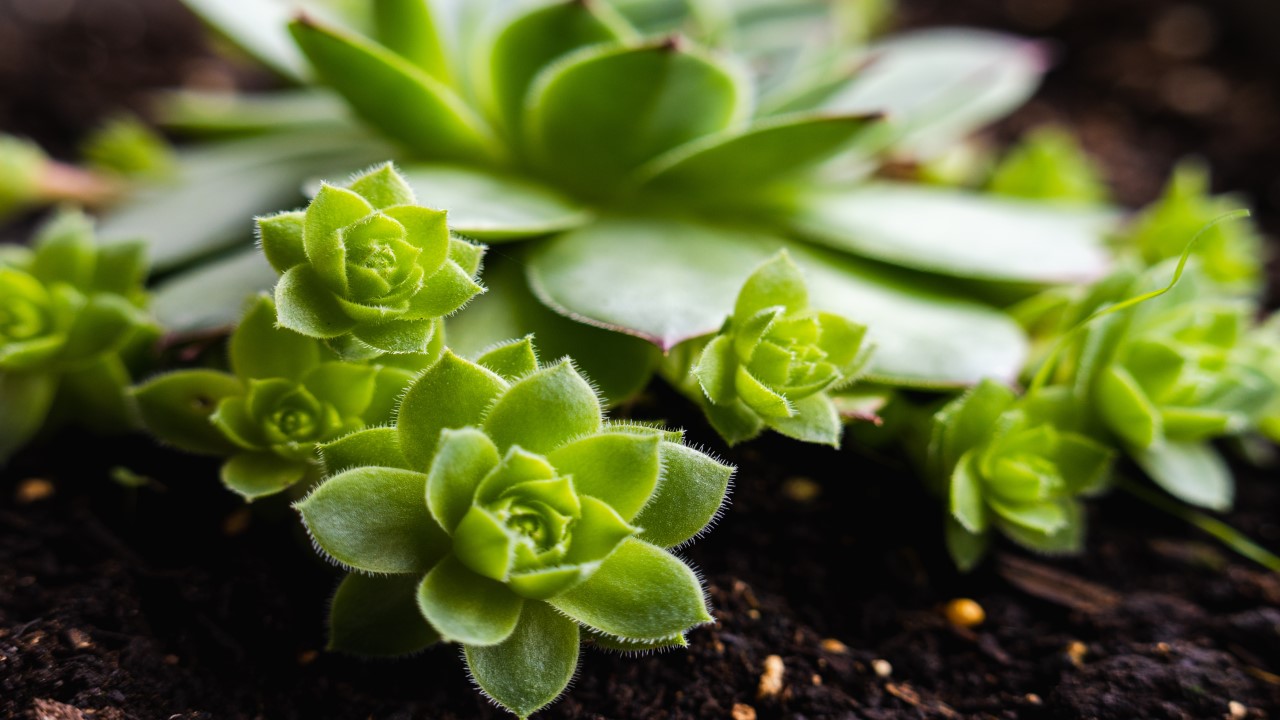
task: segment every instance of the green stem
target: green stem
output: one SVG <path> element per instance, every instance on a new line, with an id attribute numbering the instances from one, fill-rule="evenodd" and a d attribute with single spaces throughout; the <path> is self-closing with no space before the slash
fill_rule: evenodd
<path id="1" fill-rule="evenodd" d="M 1253 561 L 1274 572 L 1280 572 L 1280 557 L 1274 554 L 1229 525 L 1213 517 L 1175 501 L 1160 493 L 1125 478 L 1121 478 L 1116 482 L 1119 488 L 1154 507 L 1181 519 L 1213 537 L 1238 554 Z"/>

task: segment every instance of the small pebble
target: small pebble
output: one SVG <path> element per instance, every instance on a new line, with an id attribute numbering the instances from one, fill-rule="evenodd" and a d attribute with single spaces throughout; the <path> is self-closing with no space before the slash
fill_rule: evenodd
<path id="1" fill-rule="evenodd" d="M 756 720 L 757 716 L 755 709 L 751 706 L 743 703 L 735 703 L 732 708 L 731 715 L 733 720 Z"/>
<path id="2" fill-rule="evenodd" d="M 811 681 L 814 686 L 820 686 L 824 683 L 821 675 L 815 673 L 811 677 Z"/>
<path id="3" fill-rule="evenodd" d="M 982 624 L 986 618 L 984 609 L 980 604 L 970 598 L 958 598 L 952 600 L 945 605 L 944 613 L 948 621 L 956 627 L 971 628 Z"/>
<path id="4" fill-rule="evenodd" d="M 298 665 L 305 666 L 311 664 L 318 658 L 319 654 L 316 650 L 303 650 L 298 653 L 297 658 Z"/>
<path id="5" fill-rule="evenodd" d="M 764 661 L 764 670 L 759 681 L 757 696 L 761 698 L 770 698 L 779 695 L 783 688 L 783 682 L 785 670 L 785 666 L 780 656 L 776 655 L 768 655 Z"/>
<path id="6" fill-rule="evenodd" d="M 1085 658 L 1087 654 L 1088 650 L 1087 646 L 1082 642 L 1078 641 L 1072 641 L 1065 649 L 1066 654 L 1073 665 L 1078 668 L 1083 667 Z"/>
<path id="7" fill-rule="evenodd" d="M 180 658 L 176 655 L 172 654 L 168 654 L 163 657 L 163 661 L 166 665 L 175 666 L 180 663 Z"/>
<path id="8" fill-rule="evenodd" d="M 251 511 L 246 507 L 242 507 L 237 509 L 225 517 L 222 526 L 223 534 L 229 537 L 234 537 L 243 534 L 249 527 L 252 516 Z"/>
<path id="9" fill-rule="evenodd" d="M 848 647 L 843 643 L 837 639 L 833 638 L 828 638 L 821 641 L 820 648 L 825 652 L 833 654 L 848 654 Z"/>
<path id="10" fill-rule="evenodd" d="M 1233 720 L 1242 720 L 1248 716 L 1249 712 L 1248 707 L 1237 701 L 1230 701 L 1228 705 L 1230 718 Z"/>
<path id="11" fill-rule="evenodd" d="M 85 649 L 92 646 L 92 642 L 89 636 L 85 632 L 74 628 L 72 628 L 65 631 L 65 637 L 67 641 L 73 648 L 78 650 Z"/>
<path id="12" fill-rule="evenodd" d="M 876 659 L 871 662 L 871 666 L 875 674 L 882 678 L 886 678 L 892 675 L 893 669 L 892 665 L 887 660 L 881 659 Z"/>
<path id="13" fill-rule="evenodd" d="M 1029 693 L 1025 696 L 1025 700 L 1030 704 L 1035 705 L 1041 705 L 1043 702 L 1042 698 L 1038 695 L 1034 693 Z"/>
<path id="14" fill-rule="evenodd" d="M 22 481 L 15 492 L 15 499 L 20 504 L 29 504 L 50 498 L 55 492 L 55 486 L 49 480 L 41 478 L 32 478 Z"/>

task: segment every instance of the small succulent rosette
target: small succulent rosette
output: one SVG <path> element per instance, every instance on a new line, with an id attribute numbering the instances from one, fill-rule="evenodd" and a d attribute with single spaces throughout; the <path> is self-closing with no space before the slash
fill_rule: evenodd
<path id="1" fill-rule="evenodd" d="M 270 263 L 282 276 L 274 291 L 279 325 L 303 335 L 324 340 L 347 359 L 367 359 L 389 353 L 423 353 L 443 330 L 442 318 L 456 311 L 484 290 L 476 281 L 485 248 L 451 236 L 444 212 L 418 206 L 411 188 L 389 163 L 355 177 L 345 188 L 324 183 L 305 210 L 282 213 L 257 220 L 261 246 Z"/>
<path id="2" fill-rule="evenodd" d="M 669 551 L 699 535 L 719 512 L 734 469 L 682 443 L 681 434 L 647 426 L 605 422 L 596 392 L 568 360 L 540 366 L 529 338 L 497 347 L 471 363 L 449 352 L 413 382 L 400 405 L 395 427 L 364 430 L 327 444 L 322 451 L 330 476 L 297 506 L 319 550 L 351 572 L 338 590 L 331 612 L 331 647 L 362 654 L 397 655 L 412 652 L 440 640 L 462 643 L 469 671 L 481 691 L 522 718 L 558 698 L 574 675 L 583 638 L 610 649 L 637 650 L 684 646 L 686 631 L 711 620 L 698 575 Z"/>
<path id="3" fill-rule="evenodd" d="M 86 422 L 99 422 L 105 429 L 130 427 L 133 423 L 125 401 L 130 371 L 121 353 L 155 335 L 155 326 L 146 310 L 147 296 L 142 286 L 148 270 L 143 243 L 96 244 L 91 222 L 80 212 L 64 211 L 41 229 L 32 248 L 10 247 L 0 251 L 0 462 L 40 430 L 58 398 L 70 414 Z"/>
<path id="4" fill-rule="evenodd" d="M 390 423 L 395 402 L 411 381 L 416 370 L 429 366 L 439 353 L 395 356 L 402 366 L 341 361 L 319 341 L 275 326 L 276 310 L 270 296 L 256 299 L 230 338 L 230 373 L 213 370 L 182 370 L 158 376 L 135 389 L 134 396 L 146 426 L 160 440 L 186 451 L 227 457 L 220 475 L 225 486 L 249 500 L 278 493 L 296 485 L 306 487 L 321 477 L 317 445 L 361 429 Z"/>
<path id="5" fill-rule="evenodd" d="M 839 446 L 842 428 L 839 411 L 828 393 L 850 385 L 857 377 L 869 354 L 864 347 L 865 327 L 840 316 L 810 309 L 804 276 L 784 250 L 760 266 L 745 282 L 732 312 L 719 333 L 705 345 L 691 371 L 701 389 L 708 418 L 719 433 L 732 444 L 754 438 L 767 427 L 800 440 Z"/>
<path id="6" fill-rule="evenodd" d="M 988 379 L 946 405 L 930 418 L 925 471 L 948 507 L 946 538 L 951 555 L 961 570 L 969 570 L 979 562 L 988 547 L 993 528 L 1025 548 L 1044 553 L 1071 553 L 1081 550 L 1084 531 L 1084 516 L 1079 498 L 1101 490 L 1108 479 L 1114 451 L 1075 429 L 1075 404 L 1064 388 L 1056 388 L 1021 398 L 1005 386 Z"/>
<path id="7" fill-rule="evenodd" d="M 1227 509 L 1233 500 L 1233 476 L 1209 441 L 1254 430 L 1280 390 L 1275 379 L 1258 366 L 1252 303 L 1220 295 L 1217 284 L 1205 280 L 1201 264 L 1193 265 L 1170 292 L 1091 323 L 1074 360 L 1074 385 L 1110 436 L 1164 489 L 1186 502 L 1214 509 Z M 1116 298 L 1134 297 L 1160 283 L 1174 272 L 1166 262 L 1128 284 L 1117 283 Z"/>

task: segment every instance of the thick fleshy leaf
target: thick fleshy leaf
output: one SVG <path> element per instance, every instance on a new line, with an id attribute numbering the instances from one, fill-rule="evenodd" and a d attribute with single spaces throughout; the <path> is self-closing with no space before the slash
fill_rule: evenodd
<path id="1" fill-rule="evenodd" d="M 432 518 L 423 503 L 427 478 L 426 474 L 385 467 L 363 467 L 346 471 L 327 480 L 296 505 L 315 543 L 327 555 L 345 566 L 373 573 L 414 573 L 427 571 L 449 550 L 448 537 Z"/>
<path id="2" fill-rule="evenodd" d="M 127 299 L 119 295 L 101 293 L 88 296 L 87 301 L 78 311 L 59 350 L 59 358 L 71 362 L 90 358 L 118 348 L 128 337 L 134 327 L 146 322 L 146 316 Z M 64 288 L 55 286 L 55 293 Z"/>
<path id="3" fill-rule="evenodd" d="M 730 405 L 720 405 L 706 404 L 703 409 L 709 422 L 730 447 L 757 437 L 766 427 L 761 415 L 738 399 Z"/>
<path id="4" fill-rule="evenodd" d="M 306 261 L 306 255 L 303 237 L 305 218 L 305 211 L 287 211 L 256 218 L 258 244 L 268 261 L 277 272 L 284 273 L 290 268 Z"/>
<path id="5" fill-rule="evenodd" d="M 453 554 L 470 571 L 486 578 L 504 583 L 508 581 L 512 568 L 517 539 L 499 517 L 482 507 L 473 505 L 467 511 L 454 530 Z"/>
<path id="6" fill-rule="evenodd" d="M 629 641 L 598 633 L 585 629 L 585 636 L 591 645 L 599 649 L 627 654 L 647 654 L 655 651 L 660 652 L 665 650 L 688 647 L 688 641 L 682 633 L 663 639 L 648 641 Z"/>
<path id="7" fill-rule="evenodd" d="M 787 245 L 783 240 L 671 220 L 608 220 L 556 237 L 537 247 L 529 257 L 528 276 L 533 292 L 552 309 L 586 323 L 638 335 L 667 350 L 685 339 L 716 332 L 731 310 L 742 282 L 759 264 Z M 984 377 L 1014 378 L 1019 372 L 1028 349 L 1025 335 L 1009 317 L 989 307 L 940 292 L 922 289 L 917 277 L 898 275 L 886 268 L 865 266 L 832 254 L 790 246 L 788 252 L 805 273 L 813 305 L 868 326 L 867 342 L 877 348 L 868 371 L 877 381 L 922 386 L 947 386 L 973 383 Z"/>
<path id="8" fill-rule="evenodd" d="M 416 597 L 420 579 L 415 575 L 371 576 L 353 573 L 346 576 L 339 586 L 330 606 L 328 650 L 365 656 L 395 657 L 414 653 L 441 640 L 440 636 L 423 617 L 418 607 Z"/>
<path id="9" fill-rule="evenodd" d="M 240 319 L 246 303 L 256 294 L 270 289 L 278 277 L 256 248 L 248 248 L 225 257 L 196 267 L 167 279 L 156 287 L 152 297 L 152 309 L 160 324 L 171 332 L 194 331 L 233 325 Z"/>
<path id="10" fill-rule="evenodd" d="M 308 372 L 303 379 L 303 386 L 319 400 L 333 406 L 342 418 L 359 418 L 373 399 L 378 372 L 378 368 L 371 366 L 345 362 L 325 362 Z"/>
<path id="11" fill-rule="evenodd" d="M 426 280 L 425 285 L 410 301 L 406 317 L 429 318 L 438 318 L 452 314 L 464 306 L 473 298 L 483 293 L 485 289 L 474 279 L 473 275 L 462 268 L 453 260 L 446 262 L 432 275 Z"/>
<path id="12" fill-rule="evenodd" d="M 808 297 L 804 276 L 789 255 L 784 250 L 762 264 L 747 279 L 739 293 L 733 312 L 734 317 L 743 322 L 769 308 L 780 307 L 788 314 L 808 309 Z"/>
<path id="13" fill-rule="evenodd" d="M 412 189 L 400 175 L 392 162 L 387 162 L 362 173 L 347 184 L 347 188 L 362 197 L 376 209 L 384 210 L 400 206 L 412 207 L 415 203 L 415 196 Z M 393 213 L 387 214 L 403 223 L 405 221 Z"/>
<path id="14" fill-rule="evenodd" d="M 148 271 L 147 245 L 142 242 L 117 242 L 98 247 L 93 278 L 88 287 L 93 291 L 128 295 L 144 284 Z"/>
<path id="15" fill-rule="evenodd" d="M 692 372 L 707 399 L 718 405 L 726 405 L 735 402 L 738 397 L 735 380 L 739 369 L 739 358 L 735 348 L 735 337 L 722 334 L 713 338 L 700 353 Z"/>
<path id="16" fill-rule="evenodd" d="M 431 0 L 376 0 L 372 4 L 375 33 L 378 40 L 390 50 L 403 57 L 437 80 L 447 83 L 451 77 L 445 42 L 440 34 Z"/>
<path id="17" fill-rule="evenodd" d="M 1037 552 L 1053 555 L 1072 554 L 1080 552 L 1083 548 L 1085 532 L 1085 519 L 1083 511 L 1079 503 L 1069 500 L 1061 500 L 1058 506 L 1063 521 L 1054 531 L 1047 533 L 1032 529 L 1023 524 L 1006 521 L 998 514 L 995 519 L 1002 533 L 1022 546 Z"/>
<path id="18" fill-rule="evenodd" d="M 486 351 L 476 359 L 477 363 L 491 370 L 509 382 L 513 382 L 538 370 L 538 360 L 531 336 L 525 336 L 524 338 L 503 343 Z"/>
<path id="19" fill-rule="evenodd" d="M 632 524 L 641 528 L 640 539 L 661 547 L 676 547 L 699 535 L 717 517 L 724 502 L 735 468 L 693 448 L 665 440 L 660 447 L 663 472 L 661 482 L 649 501 L 639 513 L 631 519 Z"/>
<path id="20" fill-rule="evenodd" d="M 750 93 L 743 74 L 715 59 L 686 47 L 681 40 L 633 47 L 603 47 L 584 50 L 545 70 L 530 91 L 526 107 L 525 128 L 530 154 L 543 173 L 585 197 L 605 197 L 633 170 L 661 153 L 704 136 L 730 129 L 744 121 L 750 108 Z M 628 89 L 623 95 L 616 92 L 621 86 Z"/>
<path id="21" fill-rule="evenodd" d="M 1099 377 L 1095 396 L 1099 413 L 1110 429 L 1132 446 L 1142 448 L 1151 446 L 1162 437 L 1163 431 L 1160 413 L 1152 404 L 1135 378 L 1122 366 L 1114 365 L 1107 368 Z"/>
<path id="22" fill-rule="evenodd" d="M 358 194 L 350 190 L 323 183 L 305 211 L 303 237 L 305 254 L 312 269 L 330 291 L 346 295 L 348 291 L 344 231 L 349 226 L 359 227 L 371 223 L 390 225 L 392 229 L 383 229 L 384 233 L 396 232 L 399 228 L 382 216 L 373 215 L 373 206 Z"/>
<path id="23" fill-rule="evenodd" d="M 281 277 L 275 288 L 275 299 L 278 323 L 283 327 L 306 336 L 326 339 L 335 338 L 348 332 L 358 324 L 347 313 L 344 307 L 309 265 L 301 265 L 293 267 Z"/>
<path id="24" fill-rule="evenodd" d="M 290 23 L 290 28 L 295 40 L 322 77 L 347 99 L 357 114 L 389 137 L 403 143 L 420 155 L 431 159 L 468 162 L 486 162 L 492 160 L 496 144 L 484 124 L 451 89 L 408 61 L 380 46 L 335 28 L 323 26 L 306 17 Z"/>
<path id="25" fill-rule="evenodd" d="M 1013 403 L 1016 396 L 1008 386 L 992 381 L 984 381 L 943 407 L 934 417 L 936 432 L 931 440 L 928 451 L 934 472 L 945 476 L 950 475 L 966 453 L 990 439 L 997 420 Z"/>
<path id="26" fill-rule="evenodd" d="M 978 474 L 972 452 L 966 452 L 960 459 L 950 477 L 949 490 L 949 509 L 952 516 L 968 533 L 979 534 L 985 532 L 987 525 L 986 511 L 983 499 L 982 481 Z"/>
<path id="27" fill-rule="evenodd" d="M 149 431 L 161 441 L 183 450 L 203 454 L 228 455 L 236 449 L 209 420 L 223 399 L 241 395 L 246 391 L 241 381 L 233 375 L 209 370 L 187 370 L 169 373 L 150 379 L 132 391 L 143 422 Z"/>
<path id="28" fill-rule="evenodd" d="M 594 390 L 567 360 L 539 371 L 516 383 L 499 398 L 485 418 L 484 429 L 502 451 L 515 445 L 537 453 L 547 453 L 574 438 L 597 432 L 602 425 L 601 406 Z"/>
<path id="29" fill-rule="evenodd" d="M 240 378 L 284 378 L 298 380 L 309 370 L 317 365 L 320 359 L 320 346 L 312 339 L 277 327 L 275 306 L 270 297 L 262 294 L 253 302 L 230 338 L 229 351 L 231 368 Z"/>
<path id="30" fill-rule="evenodd" d="M 520 717 L 525 718 L 554 701 L 566 689 L 576 670 L 580 648 L 579 627 L 543 603 L 526 603 L 517 626 L 510 636 L 500 644 L 488 647 L 473 645 L 465 645 L 465 658 L 472 677 L 481 690 L 500 705 Z"/>
<path id="31" fill-rule="evenodd" d="M 1089 208 L 1067 208 L 1011 199 L 1000 199 L 957 190 L 898 184 L 880 183 L 847 190 L 820 191 L 807 195 L 788 222 L 806 237 L 835 249 L 902 266 L 947 275 L 995 281 L 1046 283 L 1081 282 L 1093 280 L 1105 273 L 1111 261 L 1104 239 L 1117 221 L 1111 213 Z"/>
<path id="32" fill-rule="evenodd" d="M 497 448 L 483 432 L 472 428 L 444 429 L 440 434 L 440 442 L 430 469 L 426 490 L 426 501 L 433 517 L 451 535 L 470 507 L 481 480 L 502 461 Z"/>
<path id="33" fill-rule="evenodd" d="M 784 118 L 763 122 L 741 133 L 709 137 L 675 149 L 657 158 L 638 171 L 638 178 L 647 191 L 679 196 L 686 203 L 754 204 L 761 194 L 781 183 L 795 180 L 801 173 L 829 160 L 863 134 L 871 124 L 880 120 L 876 115 L 821 115 Z"/>
<path id="34" fill-rule="evenodd" d="M 512 135 L 519 136 L 525 100 L 536 75 L 552 61 L 578 48 L 630 37 L 633 33 L 624 19 L 619 16 L 606 3 L 561 1 L 536 6 L 512 18 L 494 37 L 488 59 L 488 82 L 486 88 L 491 96 L 486 101 L 499 121 Z"/>
<path id="35" fill-rule="evenodd" d="M 242 453 L 233 456 L 224 463 L 221 469 L 221 480 L 225 486 L 248 501 L 278 493 L 302 480 L 308 472 L 308 465 L 304 462 L 284 459 L 270 452 Z"/>
<path id="36" fill-rule="evenodd" d="M 591 215 L 586 208 L 548 188 L 522 179 L 487 172 L 479 169 L 440 165 L 409 165 L 404 168 L 405 176 L 423 205 L 448 212 L 448 225 L 456 232 L 481 240 L 492 242 L 520 239 L 573 229 L 589 222 Z"/>
<path id="37" fill-rule="evenodd" d="M 660 353 L 654 346 L 639 338 L 594 327 L 563 317 L 544 306 L 529 290 L 525 278 L 521 252 L 511 257 L 509 252 L 494 256 L 486 265 L 484 278 L 491 291 L 469 304 L 465 311 L 448 319 L 449 343 L 457 352 L 473 356 L 509 338 L 533 334 L 542 357 L 556 358 L 567 355 L 573 357 L 578 366 L 597 386 L 606 405 L 616 405 L 643 389 L 651 376 Z"/>
<path id="38" fill-rule="evenodd" d="M 835 94 L 825 105 L 825 109 L 838 112 L 883 112 L 889 117 L 882 142 L 926 158 L 951 147 L 953 142 L 1010 112 L 1030 98 L 1047 66 L 1045 51 L 1041 45 L 1016 37 L 969 29 L 931 29 L 894 36 L 869 49 L 867 56 L 869 64 L 845 89 Z"/>
<path id="39" fill-rule="evenodd" d="M 526 602 L 499 582 L 477 575 L 452 556 L 447 556 L 426 575 L 418 589 L 418 604 L 422 613 L 445 639 L 470 645 L 483 646 L 496 645 L 509 637 L 515 630 Z"/>
<path id="40" fill-rule="evenodd" d="M 1179 499 L 1190 504 L 1218 511 L 1228 511 L 1233 504 L 1235 488 L 1230 468 L 1215 449 L 1207 443 L 1183 443 L 1163 442 L 1147 448 L 1132 451 L 1133 458 L 1144 471 L 1161 487 Z"/>
<path id="41" fill-rule="evenodd" d="M 608 504 L 626 520 L 632 519 L 648 501 L 658 484 L 661 467 L 659 441 L 657 436 L 648 437 L 625 433 L 603 433 L 583 438 L 560 447 L 549 454 L 548 458 L 559 474 L 572 474 L 575 488 L 582 494 L 596 497 Z"/>
<path id="42" fill-rule="evenodd" d="M 399 435 L 395 428 L 381 427 L 362 430 L 349 434 L 318 447 L 327 475 L 335 475 L 352 468 L 371 466 L 396 468 L 408 470 L 412 469 L 400 448 Z"/>
<path id="43" fill-rule="evenodd" d="M 407 391 L 399 409 L 397 423 L 402 449 L 413 466 L 425 472 L 431 462 L 442 429 L 459 428 L 479 424 L 495 398 L 507 388 L 506 383 L 496 374 L 446 351 L 441 359 L 419 377 Z M 441 398 L 450 398 L 444 403 Z"/>
<path id="44" fill-rule="evenodd" d="M 844 428 L 839 413 L 832 399 L 823 393 L 817 393 L 792 402 L 794 416 L 784 418 L 772 417 L 766 419 L 766 423 L 777 432 L 800 441 L 825 445 L 839 448 Z"/>
<path id="45" fill-rule="evenodd" d="M 634 538 L 624 542 L 588 580 L 551 599 L 549 603 L 571 618 L 603 633 L 625 639 L 646 640 L 665 638 L 710 621 L 699 580 L 689 567 L 666 551 Z"/>
<path id="46" fill-rule="evenodd" d="M 949 515 L 946 519 L 945 536 L 948 551 L 960 572 L 968 572 L 977 566 L 986 552 L 989 545 L 989 536 L 985 534 L 975 534 L 964 528 L 959 522 Z"/>
<path id="47" fill-rule="evenodd" d="M 427 352 L 438 324 L 433 318 L 423 320 L 392 320 L 376 324 L 363 324 L 355 328 L 353 333 L 356 338 L 372 347 L 387 353 L 399 354 Z"/>
<path id="48" fill-rule="evenodd" d="M 44 373 L 12 373 L 0 372 L 0 468 L 6 463 L 12 454 L 28 442 L 42 427 L 53 402 L 58 383 L 56 375 Z"/>

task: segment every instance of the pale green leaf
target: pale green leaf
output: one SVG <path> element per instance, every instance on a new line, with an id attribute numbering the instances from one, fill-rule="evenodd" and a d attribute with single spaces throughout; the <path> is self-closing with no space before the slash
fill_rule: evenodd
<path id="1" fill-rule="evenodd" d="M 373 573 L 405 573 L 426 572 L 448 551 L 448 537 L 432 518 L 424 504 L 427 476 L 422 473 L 384 467 L 363 467 L 349 470 L 328 479 L 296 505 L 315 543 L 328 556 L 345 566 Z"/>
<path id="2" fill-rule="evenodd" d="M 436 80 L 447 83 L 451 80 L 446 44 L 440 34 L 430 0 L 374 0 L 372 4 L 375 33 L 379 41 L 389 49 L 412 63 Z"/>
<path id="3" fill-rule="evenodd" d="M 560 475 L 573 475 L 574 485 L 578 492 L 600 499 L 612 507 L 624 520 L 631 520 L 649 500 L 658 485 L 660 469 L 660 439 L 656 436 L 648 437 L 625 433 L 600 433 L 558 447 L 547 456 Z"/>
<path id="4" fill-rule="evenodd" d="M 498 582 L 475 574 L 452 556 L 447 556 L 426 575 L 418 589 L 418 604 L 421 612 L 445 639 L 474 646 L 489 646 L 496 645 L 511 636 L 522 614 L 522 608 L 528 603 Z"/>
<path id="5" fill-rule="evenodd" d="M 586 208 L 548 188 L 522 179 L 492 173 L 478 169 L 440 165 L 406 165 L 403 174 L 413 188 L 421 204 L 447 212 L 449 226 L 456 232 L 485 241 L 494 242 L 519 239 L 569 230 L 584 225 L 592 217 Z"/>
<path id="6" fill-rule="evenodd" d="M 631 520 L 632 524 L 641 528 L 640 539 L 661 547 L 674 547 L 687 542 L 702 532 L 719 513 L 735 469 L 698 450 L 674 442 L 664 441 L 660 446 L 663 473 L 658 487 L 646 505 Z"/>
<path id="7" fill-rule="evenodd" d="M 282 327 L 311 337 L 328 339 L 344 335 L 356 327 L 357 322 L 348 315 L 345 307 L 333 294 L 310 265 L 300 265 L 292 268 L 281 277 L 275 288 L 275 300 L 277 311 L 277 320 Z"/>
<path id="8" fill-rule="evenodd" d="M 320 363 L 320 347 L 313 339 L 279 328 L 276 323 L 275 305 L 269 296 L 261 295 L 252 303 L 232 334 L 229 343 L 230 368 L 241 378 L 284 378 L 298 380 L 309 370 Z"/>
<path id="9" fill-rule="evenodd" d="M 530 374 L 538 369 L 538 360 L 531 336 L 526 335 L 523 339 L 509 341 L 487 350 L 476 359 L 477 364 L 482 365 L 510 382 L 514 381 Z"/>
<path id="10" fill-rule="evenodd" d="M 407 391 L 399 409 L 397 423 L 402 448 L 409 461 L 424 471 L 430 466 L 442 429 L 459 428 L 479 424 L 495 398 L 506 389 L 507 385 L 500 377 L 480 366 L 459 358 L 447 350 L 439 361 L 419 377 Z M 440 402 L 442 397 L 450 397 L 450 402 Z"/>
<path id="11" fill-rule="evenodd" d="M 504 450 L 516 444 L 532 452 L 546 453 L 577 437 L 599 431 L 602 423 L 601 406 L 594 390 L 567 360 L 532 374 L 511 386 L 497 401 L 484 420 L 484 431 Z"/>
<path id="12" fill-rule="evenodd" d="M 979 536 L 987 530 L 987 521 L 985 505 L 983 498 L 982 480 L 978 473 L 973 454 L 971 450 L 962 456 L 950 476 L 949 491 L 949 508 L 951 516 L 969 533 Z"/>
<path id="13" fill-rule="evenodd" d="M 335 475 L 352 468 L 371 466 L 396 468 L 408 470 L 412 469 L 400 448 L 399 436 L 395 428 L 381 427 L 362 430 L 349 434 L 318 447 L 327 475 Z"/>
<path id="14" fill-rule="evenodd" d="M 249 501 L 278 493 L 302 480 L 308 472 L 308 463 L 282 458 L 270 452 L 242 453 L 233 456 L 224 463 L 221 469 L 221 479 L 224 486 Z"/>
<path id="15" fill-rule="evenodd" d="M 4 466 L 12 455 L 32 438 L 42 427 L 52 405 L 57 388 L 57 376 L 45 373 L 16 373 L 0 372 L 0 467 Z"/>
<path id="16" fill-rule="evenodd" d="M 1217 511 L 1230 510 L 1234 500 L 1235 486 L 1233 477 L 1229 467 L 1218 452 L 1208 443 L 1185 443 L 1163 442 L 1150 447 L 1131 451 L 1135 461 L 1158 485 L 1177 498 L 1193 505 Z"/>
<path id="17" fill-rule="evenodd" d="M 1117 364 L 1106 368 L 1098 378 L 1096 390 L 1093 394 L 1099 413 L 1110 429 L 1135 448 L 1146 448 L 1156 443 L 1163 437 L 1163 429 L 1159 410 L 1151 402 L 1136 379 L 1124 368 Z"/>
<path id="18" fill-rule="evenodd" d="M 839 448 L 844 428 L 838 411 L 833 401 L 824 393 L 817 393 L 791 402 L 795 414 L 790 417 L 771 417 L 766 419 L 766 424 L 777 432 L 797 440 Z"/>
<path id="19" fill-rule="evenodd" d="M 154 289 L 152 304 L 153 311 L 159 323 L 170 332 L 196 331 L 230 326 L 237 322 L 247 302 L 257 294 L 270 289 L 278 276 L 256 248 L 248 248 L 167 278 Z"/>
<path id="20" fill-rule="evenodd" d="M 549 603 L 576 621 L 609 635 L 632 640 L 652 640 L 666 638 L 710 621 L 699 580 L 689 567 L 666 551 L 634 538 L 624 542 L 588 580 L 551 599 Z"/>
<path id="21" fill-rule="evenodd" d="M 518 624 L 510 636 L 500 644 L 492 646 L 465 645 L 465 657 L 469 671 L 481 690 L 503 707 L 524 719 L 554 701 L 566 689 L 576 670 L 580 645 L 578 626 L 543 603 L 530 602 L 525 605 Z"/>
<path id="22" fill-rule="evenodd" d="M 453 533 L 471 506 L 481 480 L 501 462 L 497 447 L 481 432 L 473 428 L 441 430 L 439 446 L 430 467 L 426 490 L 426 503 L 436 521 L 449 533 Z"/>
<path id="23" fill-rule="evenodd" d="M 246 391 L 240 380 L 230 374 L 207 370 L 184 370 L 157 376 L 136 387 L 132 392 L 142 420 L 149 432 L 162 442 L 190 452 L 214 455 L 228 455 L 236 449 L 211 422 L 210 418 L 224 398 L 242 395 Z M 12 376 L 0 373 L 0 379 Z M 6 411 L 11 406 L 4 404 Z"/>

